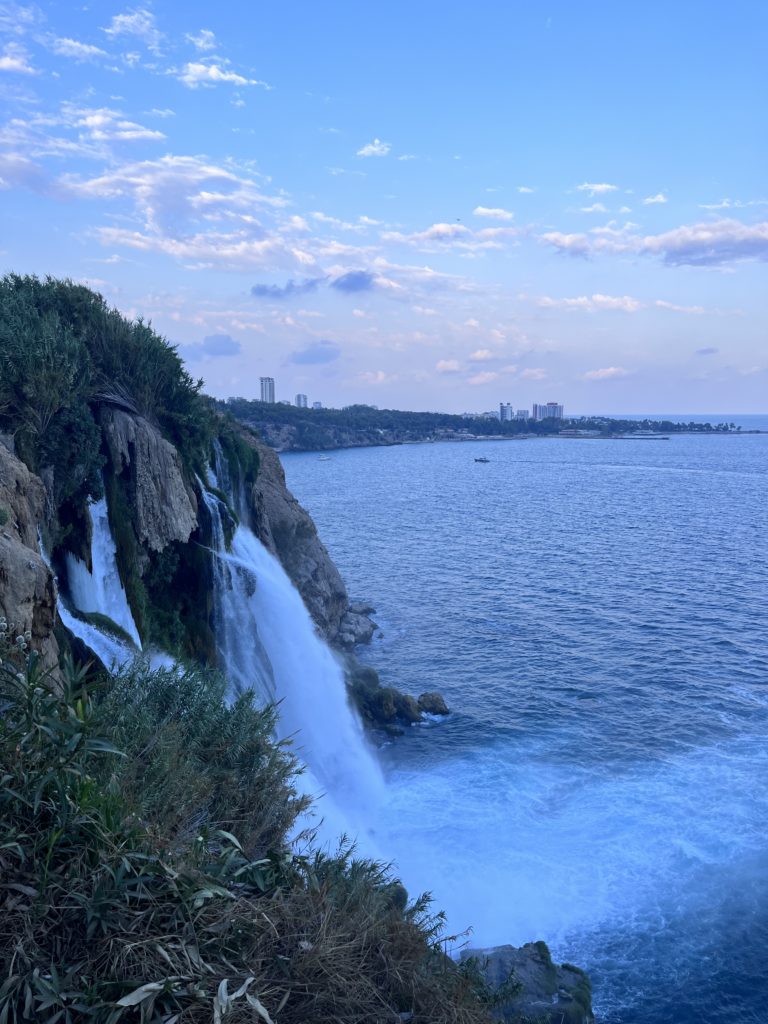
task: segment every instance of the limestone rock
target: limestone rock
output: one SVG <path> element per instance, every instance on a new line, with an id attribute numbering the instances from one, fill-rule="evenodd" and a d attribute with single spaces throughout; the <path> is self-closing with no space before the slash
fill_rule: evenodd
<path id="1" fill-rule="evenodd" d="M 153 551 L 160 552 L 172 541 L 186 542 L 197 525 L 197 500 L 193 490 L 187 487 L 182 470 L 182 460 L 176 448 L 161 436 L 159 431 L 145 419 L 115 408 L 105 408 L 102 412 L 102 427 L 107 440 L 115 473 L 119 475 L 125 470 L 129 472 L 134 503 L 135 527 L 139 541 Z"/>
<path id="2" fill-rule="evenodd" d="M 58 663 L 58 646 L 53 633 L 56 610 L 56 594 L 53 576 L 40 555 L 38 547 L 38 531 L 42 522 L 46 497 L 42 481 L 31 473 L 4 445 L 0 445 L 0 613 L 9 624 L 14 623 L 16 635 L 30 630 L 32 634 L 32 647 L 40 653 L 46 666 L 52 667 Z"/>
<path id="3" fill-rule="evenodd" d="M 258 476 L 251 495 L 254 528 L 261 541 L 276 555 L 301 595 L 313 619 L 326 639 L 335 643 L 349 603 L 345 586 L 326 549 L 319 538 L 314 524 L 309 515 L 287 489 L 283 469 L 275 452 L 248 433 L 243 438 L 258 451 L 260 462 Z"/>
<path id="4" fill-rule="evenodd" d="M 519 990 L 493 1012 L 500 1021 L 515 1022 L 521 1018 L 543 1024 L 594 1024 L 591 1003 L 591 986 L 586 972 L 569 964 L 555 965 L 545 942 L 536 942 L 517 947 L 506 945 L 484 950 L 464 950 L 461 959 L 476 958 L 479 969 L 492 989 L 498 990 L 510 977 L 520 985 Z"/>
<path id="5" fill-rule="evenodd" d="M 351 648 L 360 644 L 365 644 L 370 642 L 377 628 L 377 624 L 370 619 L 367 614 L 357 612 L 350 607 L 343 617 L 340 623 L 337 638 L 338 644 L 343 647 Z"/>

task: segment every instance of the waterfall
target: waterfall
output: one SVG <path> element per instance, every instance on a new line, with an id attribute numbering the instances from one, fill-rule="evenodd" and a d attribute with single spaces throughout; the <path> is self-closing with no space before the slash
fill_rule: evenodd
<path id="1" fill-rule="evenodd" d="M 320 797 L 319 809 L 324 819 L 323 839 L 334 840 L 343 832 L 372 847 L 364 835 L 384 794 L 383 776 L 364 735 L 362 727 L 349 704 L 342 668 L 326 644 L 320 639 L 300 595 L 276 558 L 266 549 L 246 525 L 237 526 L 228 552 L 225 548 L 220 502 L 213 494 L 203 493 L 213 524 L 216 601 L 216 625 L 222 663 L 236 693 L 249 686 L 263 698 L 279 702 L 278 737 L 291 739 L 298 756 L 306 764 L 305 790 L 315 798 Z"/>
<path id="2" fill-rule="evenodd" d="M 67 578 L 70 596 L 75 608 L 82 612 L 97 612 L 107 616 L 127 633 L 140 650 L 141 642 L 119 574 L 116 558 L 116 549 L 109 523 L 106 497 L 94 502 L 89 500 L 88 509 L 92 531 L 91 561 L 92 571 L 88 570 L 86 564 L 71 553 L 66 553 Z"/>
<path id="3" fill-rule="evenodd" d="M 198 477 L 203 497 L 211 521 L 213 560 L 214 606 L 214 631 L 220 663 L 224 666 L 231 688 L 237 694 L 253 689 L 264 704 L 277 700 L 274 677 L 270 660 L 262 644 L 250 601 L 255 584 L 252 573 L 222 557 L 226 552 L 226 545 L 222 511 L 229 517 L 229 512 L 218 497 L 205 489 Z"/>
<path id="4" fill-rule="evenodd" d="M 67 630 L 83 642 L 88 649 L 92 651 L 106 668 L 111 671 L 116 671 L 133 660 L 138 654 L 137 648 L 121 639 L 77 616 L 70 607 L 68 602 L 61 594 L 57 585 L 57 598 L 56 607 L 60 620 Z M 38 546 L 42 557 L 49 569 L 53 572 L 51 561 L 42 539 L 42 534 L 38 531 Z M 86 572 L 85 566 L 80 562 Z M 58 582 L 54 574 L 54 579 Z"/>

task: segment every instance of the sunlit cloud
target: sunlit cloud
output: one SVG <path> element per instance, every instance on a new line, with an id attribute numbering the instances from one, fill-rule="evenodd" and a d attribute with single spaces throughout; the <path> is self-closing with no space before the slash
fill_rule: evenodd
<path id="1" fill-rule="evenodd" d="M 382 157 L 388 155 L 391 149 L 391 144 L 375 138 L 372 142 L 365 145 L 358 150 L 356 155 L 360 157 Z"/>
<path id="2" fill-rule="evenodd" d="M 658 193 L 647 197 L 642 200 L 642 205 L 647 205 L 666 204 L 668 201 L 667 197 L 662 193 Z"/>
<path id="3" fill-rule="evenodd" d="M 607 194 L 618 190 L 618 186 L 606 183 L 593 183 L 585 182 L 580 185 L 576 186 L 577 191 L 585 192 L 591 197 Z"/>
<path id="4" fill-rule="evenodd" d="M 473 211 L 474 216 L 506 221 L 511 221 L 514 217 L 514 213 L 502 208 L 490 208 L 482 206 L 478 206 Z"/>

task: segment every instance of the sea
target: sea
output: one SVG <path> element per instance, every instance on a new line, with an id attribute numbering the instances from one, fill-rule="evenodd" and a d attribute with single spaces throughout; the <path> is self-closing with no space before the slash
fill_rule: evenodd
<path id="1" fill-rule="evenodd" d="M 764 1024 L 768 1019 L 768 433 L 719 436 L 672 434 L 668 440 L 541 439 L 422 444 L 334 451 L 327 462 L 311 452 L 282 455 L 289 487 L 311 514 L 353 597 L 371 601 L 380 631 L 360 657 L 378 669 L 384 682 L 416 695 L 437 689 L 452 708 L 448 718 L 412 727 L 377 750 L 386 777 L 386 799 L 370 813 L 378 847 L 414 895 L 426 890 L 447 917 L 447 933 L 474 948 L 544 939 L 558 960 L 576 963 L 591 973 L 597 1017 L 604 1024 Z M 768 418 L 722 415 L 703 419 L 742 423 L 745 430 L 768 429 Z"/>

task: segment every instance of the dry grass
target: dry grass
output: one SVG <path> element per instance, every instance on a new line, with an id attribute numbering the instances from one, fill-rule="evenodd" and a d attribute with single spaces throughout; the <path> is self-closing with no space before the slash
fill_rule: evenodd
<path id="1" fill-rule="evenodd" d="M 269 741 L 269 716 L 246 703 L 226 709 L 216 680 L 195 675 L 196 690 L 167 672 L 123 677 L 100 705 L 92 698 L 83 673 L 69 668 L 63 693 L 50 686 L 34 655 L 19 651 L 0 668 L 0 1024 L 35 1021 L 53 1024 L 144 1022 L 151 1024 L 270 1022 L 274 1024 L 395 1024 L 403 1013 L 415 1024 L 479 1024 L 488 1020 L 488 997 L 477 977 L 444 956 L 440 942 L 442 918 L 430 915 L 426 899 L 408 906 L 404 889 L 384 866 L 357 858 L 347 844 L 333 856 L 317 853 L 299 857 L 286 847 L 285 832 L 300 805 L 290 789 L 296 766 L 286 750 Z M 251 800 L 256 808 L 251 823 L 246 812 Z"/>

